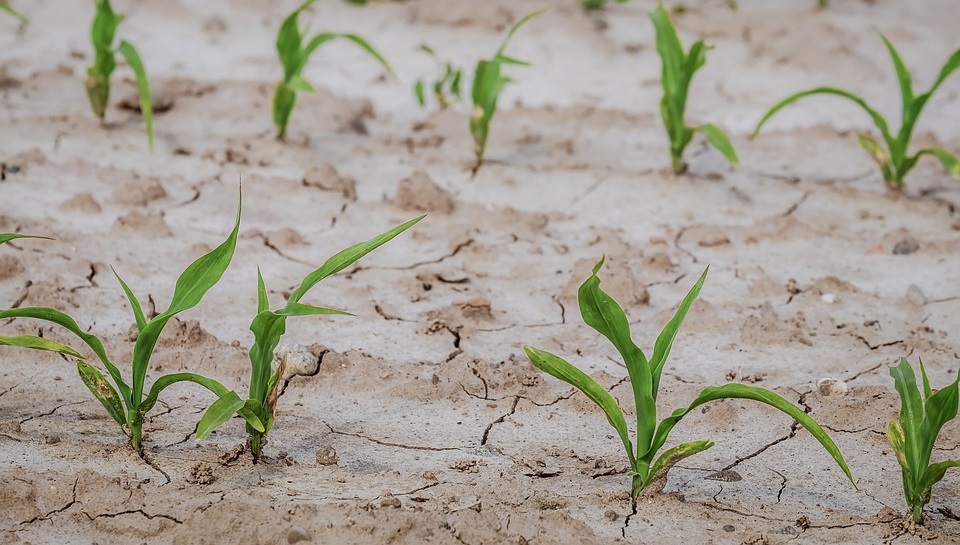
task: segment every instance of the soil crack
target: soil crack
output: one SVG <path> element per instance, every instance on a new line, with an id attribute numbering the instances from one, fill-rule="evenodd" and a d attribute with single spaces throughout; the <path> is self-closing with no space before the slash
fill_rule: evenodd
<path id="1" fill-rule="evenodd" d="M 350 436 L 366 440 L 375 443 L 379 445 L 393 447 L 412 450 L 441 452 L 446 451 L 462 451 L 461 447 L 437 447 L 418 445 L 409 445 L 380 440 L 362 433 L 347 432 L 334 429 L 327 421 L 322 421 L 324 425 L 328 428 L 330 432 L 337 435 Z"/>
<path id="2" fill-rule="evenodd" d="M 496 424 L 503 423 L 506 418 L 515 414 L 517 406 L 522 396 L 516 395 L 514 398 L 513 402 L 509 411 L 498 418 L 487 426 L 483 433 L 480 445 L 484 446 L 487 444 L 491 430 Z"/>

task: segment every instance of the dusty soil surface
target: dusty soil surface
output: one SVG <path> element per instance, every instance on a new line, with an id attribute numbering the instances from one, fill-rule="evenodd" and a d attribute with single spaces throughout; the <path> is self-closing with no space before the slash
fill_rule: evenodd
<path id="1" fill-rule="evenodd" d="M 317 288 L 305 301 L 351 310 L 356 316 L 290 320 L 284 343 L 308 346 L 319 371 L 286 382 L 265 460 L 254 466 L 238 419 L 199 444 L 191 434 L 211 395 L 192 385 L 169 388 L 147 424 L 143 460 L 86 390 L 65 358 L 6 348 L 0 354 L 0 543 L 691 543 L 960 543 L 960 472 L 950 474 L 935 490 L 925 528 L 905 523 L 897 464 L 882 433 L 900 406 L 886 368 L 902 356 L 923 357 L 935 385 L 951 381 L 960 366 L 960 185 L 926 160 L 911 174 L 905 194 L 890 193 L 853 136 L 870 121 L 851 105 L 825 97 L 785 111 L 756 142 L 746 138 L 764 109 L 793 89 L 830 83 L 859 91 L 896 119 L 900 97 L 877 28 L 894 39 L 924 89 L 957 42 L 953 1 L 844 1 L 818 12 L 812 0 L 743 1 L 737 14 L 715 0 L 693 1 L 676 21 L 686 42 L 700 35 L 716 46 L 693 87 L 688 116 L 729 128 L 744 165 L 734 172 L 698 139 L 689 150 L 690 173 L 673 177 L 657 111 L 659 66 L 645 0 L 587 16 L 566 0 L 521 32 L 510 51 L 535 66 L 510 70 L 518 81 L 504 96 L 484 167 L 472 178 L 466 104 L 446 113 L 417 109 L 410 91 L 414 78 L 433 74 L 432 62 L 414 51 L 425 40 L 464 66 L 494 51 L 507 24 L 547 0 L 420 0 L 355 7 L 329 0 L 307 14 L 313 30 L 355 31 L 370 37 L 392 60 L 400 78 L 391 81 L 349 44 L 332 44 L 317 55 L 306 73 L 321 92 L 301 97 L 285 144 L 273 138 L 268 102 L 278 73 L 272 33 L 294 2 L 141 0 L 115 2 L 127 16 L 119 34 L 140 46 L 159 106 L 156 153 L 147 152 L 139 115 L 117 105 L 136 102 L 129 71 L 121 66 L 106 127 L 94 121 L 83 94 L 90 2 L 38 1 L 21 6 L 33 22 L 24 28 L 0 17 L 0 163 L 0 230 L 51 234 L 57 241 L 20 241 L 0 249 L 0 307 L 46 305 L 64 309 L 104 340 L 115 361 L 128 361 L 133 320 L 111 266 L 146 300 L 165 308 L 180 270 L 228 234 L 243 179 L 243 223 L 235 263 L 201 305 L 170 325 L 158 348 L 149 376 L 189 368 L 245 393 L 258 265 L 276 307 L 299 279 L 333 252 L 425 211 L 432 213 L 418 227 Z M 523 343 L 556 352 L 584 367 L 628 407 L 632 396 L 612 347 L 582 323 L 575 301 L 576 288 L 602 254 L 608 256 L 603 283 L 625 306 L 639 343 L 647 350 L 687 289 L 709 263 L 710 276 L 677 341 L 663 381 L 661 412 L 685 405 L 704 386 L 739 380 L 771 388 L 801 405 L 832 432 L 855 473 L 859 494 L 811 437 L 777 412 L 746 402 L 716 402 L 681 422 L 670 442 L 711 437 L 717 446 L 673 469 L 663 491 L 630 504 L 625 456 L 601 413 L 571 388 L 538 372 L 523 356 Z M 954 77 L 928 106 L 917 140 L 960 151 L 960 79 Z M 33 333 L 78 344 L 59 329 L 19 319 L 0 325 L 2 335 Z M 960 448 L 960 426 L 947 425 L 934 456 L 942 460 Z M 847 382 L 847 396 L 823 396 L 815 383 L 828 376 Z"/>

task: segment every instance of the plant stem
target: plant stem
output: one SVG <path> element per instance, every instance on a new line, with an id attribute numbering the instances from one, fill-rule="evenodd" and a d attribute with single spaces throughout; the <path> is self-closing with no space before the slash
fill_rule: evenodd
<path id="1" fill-rule="evenodd" d="M 912 507 L 912 516 L 915 523 L 919 524 L 922 522 L 923 514 L 923 504 L 919 503 L 915 503 Z"/>
<path id="2" fill-rule="evenodd" d="M 261 441 L 263 436 L 257 433 L 252 433 L 249 437 L 250 444 L 250 448 L 253 458 L 254 464 L 259 460 L 261 453 L 262 446 Z"/>
<path id="3" fill-rule="evenodd" d="M 683 159 L 681 154 L 672 154 L 672 166 L 674 174 L 683 174 L 686 170 L 687 166 Z"/>
<path id="4" fill-rule="evenodd" d="M 139 453 L 142 448 L 142 419 L 141 421 L 132 423 L 130 427 L 131 431 L 131 445 L 135 451 Z"/>
<path id="5" fill-rule="evenodd" d="M 643 480 L 640 475 L 634 475 L 632 479 L 632 487 L 631 485 L 632 493 L 632 497 L 635 501 L 644 487 Z"/>

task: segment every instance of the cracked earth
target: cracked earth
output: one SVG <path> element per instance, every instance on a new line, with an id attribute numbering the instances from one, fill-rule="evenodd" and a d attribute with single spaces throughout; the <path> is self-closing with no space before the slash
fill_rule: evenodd
<path id="1" fill-rule="evenodd" d="M 264 459 L 253 465 L 238 419 L 197 443 L 194 427 L 212 396 L 190 384 L 170 387 L 146 422 L 143 458 L 84 388 L 67 358 L 4 348 L 0 357 L 0 543 L 432 543 L 476 545 L 498 543 L 716 543 L 960 543 L 960 472 L 950 473 L 935 490 L 924 527 L 905 522 L 897 464 L 883 433 L 900 406 L 886 369 L 901 356 L 924 360 L 934 385 L 950 382 L 960 367 L 960 186 L 932 163 L 920 162 L 903 195 L 889 192 L 853 134 L 869 127 L 861 112 L 826 98 L 786 110 L 756 142 L 747 136 L 764 109 L 790 91 L 824 83 L 854 89 L 889 113 L 900 107 L 891 70 L 875 28 L 897 42 L 920 87 L 928 86 L 956 38 L 952 3 L 842 2 L 817 12 L 811 2 L 742 0 L 738 14 L 711 0 L 692 1 L 676 22 L 686 42 L 700 35 L 716 46 L 693 85 L 688 116 L 728 127 L 744 166 L 733 172 L 697 139 L 689 150 L 690 173 L 673 177 L 657 112 L 659 66 L 646 13 L 654 4 L 641 0 L 587 17 L 566 0 L 524 30 L 510 48 L 534 67 L 515 70 L 492 131 L 487 164 L 472 174 L 466 107 L 444 112 L 418 110 L 408 89 L 434 67 L 414 50 L 424 40 L 465 66 L 495 47 L 511 20 L 548 2 L 528 0 L 377 2 L 363 10 L 330 0 L 309 12 L 313 30 L 357 31 L 387 52 L 401 78 L 390 82 L 348 45 L 332 45 L 317 56 L 306 74 L 321 91 L 301 98 L 285 144 L 272 138 L 268 107 L 276 72 L 272 33 L 293 2 L 116 0 L 127 16 L 121 33 L 139 45 L 164 111 L 156 116 L 157 152 L 147 153 L 136 113 L 113 106 L 104 128 L 91 119 L 81 85 L 87 59 L 87 4 L 39 0 L 23 8 L 35 23 L 24 28 L 0 18 L 0 172 L 0 230 L 50 234 L 56 241 L 17 241 L 0 249 L 0 307 L 54 306 L 102 338 L 118 363 L 130 359 L 133 320 L 110 266 L 134 288 L 149 314 L 166 307 L 178 272 L 223 239 L 233 221 L 239 181 L 243 179 L 243 220 L 235 263 L 198 308 L 169 323 L 149 374 L 198 371 L 244 393 L 259 265 L 275 305 L 331 253 L 421 213 L 431 214 L 415 228 L 312 291 L 306 302 L 348 310 L 356 315 L 290 320 L 285 340 L 315 365 L 286 377 Z M 862 491 L 857 493 L 811 436 L 780 413 L 738 399 L 708 404 L 677 426 L 669 443 L 710 437 L 716 446 L 673 467 L 662 489 L 630 501 L 627 459 L 602 414 L 579 392 L 538 372 L 523 356 L 523 343 L 556 352 L 590 373 L 633 414 L 626 371 L 607 342 L 581 323 L 576 289 L 604 254 L 603 286 L 623 304 L 640 345 L 646 350 L 691 284 L 709 263 L 710 274 L 666 365 L 659 402 L 661 415 L 686 404 L 702 387 L 737 380 L 773 389 L 820 421 L 840 446 Z M 954 78 L 929 105 L 917 136 L 919 143 L 960 150 L 960 79 Z M 32 334 L 74 343 L 57 328 L 17 319 L 0 323 L 3 335 Z M 946 426 L 933 456 L 943 460 L 960 450 L 960 426 Z M 830 377 L 846 382 L 847 395 L 822 395 L 816 381 Z M 115 103 L 135 100 L 123 67 L 114 90 Z"/>

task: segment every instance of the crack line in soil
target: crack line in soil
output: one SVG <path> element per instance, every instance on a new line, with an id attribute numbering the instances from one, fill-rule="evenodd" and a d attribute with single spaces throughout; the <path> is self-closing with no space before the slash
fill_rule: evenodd
<path id="1" fill-rule="evenodd" d="M 152 515 L 147 513 L 142 508 L 140 509 L 130 510 L 113 513 L 102 513 L 92 516 L 85 512 L 81 511 L 89 520 L 93 521 L 102 518 L 113 518 L 124 515 L 131 514 L 139 514 L 150 520 L 157 518 L 161 518 L 172 521 L 177 524 L 181 524 L 184 522 L 169 515 L 163 514 L 156 514 Z"/>
<path id="2" fill-rule="evenodd" d="M 164 486 L 168 484 L 172 481 L 169 475 L 162 469 L 159 466 L 156 462 L 151 459 L 149 455 L 145 452 L 139 453 L 141 459 L 149 466 L 153 469 L 161 474 L 165 478 L 165 482 L 158 487 Z"/>
<path id="3" fill-rule="evenodd" d="M 509 412 L 502 415 L 493 422 L 487 426 L 483 433 L 480 445 L 482 446 L 486 446 L 491 430 L 496 424 L 503 423 L 506 418 L 513 415 L 522 396 L 515 396 Z"/>
<path id="4" fill-rule="evenodd" d="M 677 249 L 688 256 L 692 259 L 694 264 L 698 264 L 700 262 L 695 255 L 691 252 L 680 245 L 680 240 L 685 233 L 690 229 L 690 226 L 685 226 L 680 229 L 674 239 L 674 244 Z"/>
<path id="5" fill-rule="evenodd" d="M 24 419 L 20 421 L 21 426 L 22 425 L 31 420 L 44 417 L 53 415 L 57 410 L 64 407 L 76 405 L 87 402 L 86 401 L 81 401 L 62 404 L 54 408 L 48 412 L 31 416 Z"/>
<path id="6" fill-rule="evenodd" d="M 35 517 L 27 521 L 19 522 L 20 526 L 31 524 L 38 521 L 47 520 L 54 514 L 58 514 L 68 509 L 76 503 L 77 503 L 76 494 L 76 489 L 80 478 L 78 476 L 74 482 L 72 488 L 71 499 L 65 506 L 51 511 L 43 515 Z"/>
<path id="7" fill-rule="evenodd" d="M 794 213 L 809 197 L 811 195 L 811 191 L 807 190 L 809 191 L 805 191 L 798 201 L 792 204 L 785 212 L 780 215 L 782 217 L 788 217 Z"/>
<path id="8" fill-rule="evenodd" d="M 348 273 L 350 275 L 363 271 L 370 270 L 389 270 L 394 271 L 411 270 L 425 265 L 438 264 L 457 255 L 462 250 L 474 244 L 475 240 L 471 238 L 464 242 L 458 243 L 451 252 L 436 259 L 419 262 L 414 263 L 410 265 L 393 267 L 387 266 L 357 266 Z"/>
<path id="9" fill-rule="evenodd" d="M 321 421 L 329 430 L 332 434 L 355 437 L 366 440 L 384 446 L 413 450 L 441 452 L 444 451 L 462 451 L 462 447 L 436 447 L 417 445 L 408 445 L 380 440 L 370 436 L 360 433 L 347 432 L 334 429 L 330 424 L 325 421 Z"/>

